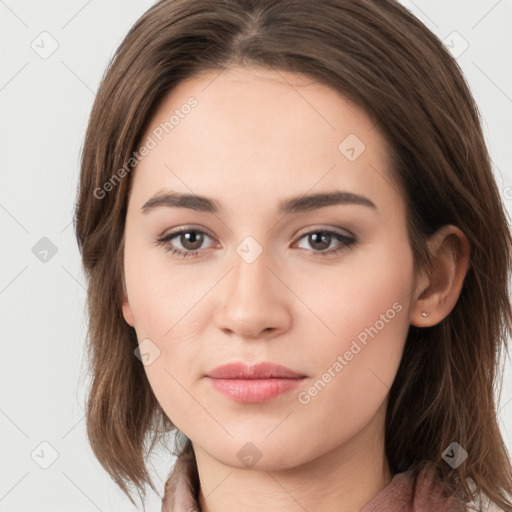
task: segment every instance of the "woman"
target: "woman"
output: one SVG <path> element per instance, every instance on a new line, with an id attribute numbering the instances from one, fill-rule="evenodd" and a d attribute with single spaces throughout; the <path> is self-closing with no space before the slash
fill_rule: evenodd
<path id="1" fill-rule="evenodd" d="M 165 487 L 162 511 L 297 510 L 378 511 L 387 510 L 478 510 L 489 502 L 498 510 L 512 510 L 511 466 L 497 421 L 493 390 L 501 353 L 512 330 L 510 295 L 511 235 L 483 137 L 477 108 L 458 66 L 439 40 L 407 10 L 393 0 L 250 1 L 162 0 L 146 12 L 123 40 L 98 90 L 84 143 L 75 228 L 88 279 L 89 353 L 93 378 L 87 409 L 87 434 L 97 458 L 132 501 L 128 488 L 133 483 L 142 499 L 146 482 L 156 491 L 147 471 L 146 457 L 167 432 L 176 432 L 184 441 Z"/>

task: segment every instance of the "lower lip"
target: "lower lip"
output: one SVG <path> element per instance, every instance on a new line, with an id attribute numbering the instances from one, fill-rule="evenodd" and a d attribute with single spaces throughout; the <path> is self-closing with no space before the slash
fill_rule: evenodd
<path id="1" fill-rule="evenodd" d="M 281 394 L 296 388 L 305 378 L 278 378 L 256 379 L 221 379 L 204 377 L 209 381 L 213 388 L 236 401 L 248 403 L 259 403 L 268 401 L 276 397 Z"/>

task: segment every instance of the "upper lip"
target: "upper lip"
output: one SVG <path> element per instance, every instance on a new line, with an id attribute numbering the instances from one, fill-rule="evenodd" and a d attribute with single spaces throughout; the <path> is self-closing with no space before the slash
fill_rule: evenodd
<path id="1" fill-rule="evenodd" d="M 208 377 L 222 379 L 220 378 L 233 379 L 254 379 L 277 378 L 302 378 L 306 376 L 294 371 L 284 366 L 275 363 L 267 362 L 263 362 L 252 365 L 248 365 L 243 362 L 233 362 L 221 365 L 209 371 L 206 375 Z"/>

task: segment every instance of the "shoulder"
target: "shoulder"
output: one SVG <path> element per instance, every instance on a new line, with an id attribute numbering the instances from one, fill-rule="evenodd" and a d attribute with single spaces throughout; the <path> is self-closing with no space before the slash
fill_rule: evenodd
<path id="1" fill-rule="evenodd" d="M 506 510 L 493 503 L 483 490 L 477 491 L 477 487 L 473 479 L 470 476 L 466 481 L 471 493 L 476 496 L 470 501 L 466 502 L 454 497 L 450 498 L 448 505 L 455 510 L 462 510 L 465 512 L 512 512 L 512 509 L 507 508 Z M 434 467 L 428 466 L 423 469 L 418 476 L 418 486 L 421 492 L 419 492 L 419 499 L 425 495 L 429 505 L 435 501 L 441 492 L 441 487 L 435 475 Z M 507 494 L 506 496 L 509 501 L 512 501 L 512 496 Z M 435 511 L 438 508 L 434 507 Z"/>
<path id="2" fill-rule="evenodd" d="M 493 502 L 491 502 L 490 498 L 482 491 L 480 491 L 476 498 L 467 504 L 467 512 L 506 512 L 505 510 L 498 506 Z M 473 492 L 476 487 L 474 481 L 470 478 L 467 483 Z M 510 500 L 512 497 L 509 497 Z"/>

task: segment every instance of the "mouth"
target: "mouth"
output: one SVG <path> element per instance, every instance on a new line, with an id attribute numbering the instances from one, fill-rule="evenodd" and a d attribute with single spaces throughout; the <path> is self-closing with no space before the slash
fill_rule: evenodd
<path id="1" fill-rule="evenodd" d="M 250 366 L 242 362 L 233 362 L 215 368 L 207 373 L 204 378 L 217 391 L 238 402 L 253 403 L 259 403 L 266 402 L 297 387 L 307 376 L 278 364 L 265 362 Z"/>

